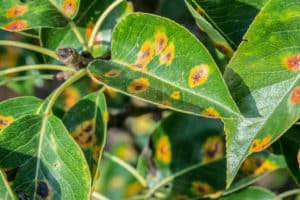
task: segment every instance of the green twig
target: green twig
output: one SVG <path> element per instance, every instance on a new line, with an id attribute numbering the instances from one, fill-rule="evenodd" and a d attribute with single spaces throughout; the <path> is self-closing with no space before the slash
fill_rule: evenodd
<path id="1" fill-rule="evenodd" d="M 276 197 L 276 200 L 282 200 L 287 197 L 290 196 L 299 194 L 297 195 L 300 195 L 300 189 L 295 189 L 293 190 L 289 190 L 291 191 L 284 192 L 280 194 Z"/>
<path id="2" fill-rule="evenodd" d="M 83 49 L 84 50 L 86 50 L 87 49 L 84 38 L 82 36 L 76 24 L 72 21 L 70 21 L 69 24 L 72 30 L 76 36 L 80 44 L 82 45 Z"/>
<path id="3" fill-rule="evenodd" d="M 35 78 L 46 80 L 52 80 L 53 78 L 53 74 L 48 75 L 42 74 L 38 74 L 40 75 L 31 75 L 23 76 L 12 78 L 7 79 L 2 81 L 0 81 L 0 86 L 8 84 L 8 83 L 21 81 L 30 80 L 31 78 L 31 80 Z"/>
<path id="4" fill-rule="evenodd" d="M 117 7 L 118 5 L 124 1 L 125 0 L 117 0 L 109 6 L 101 15 L 98 19 L 92 31 L 91 36 L 88 42 L 88 49 L 91 49 L 93 45 L 98 31 L 103 23 L 105 19 L 113 9 Z"/>
<path id="5" fill-rule="evenodd" d="M 81 69 L 81 70 L 77 72 L 67 80 L 54 91 L 54 93 L 52 93 L 48 103 L 47 106 L 47 107 L 44 113 L 45 115 L 49 115 L 54 104 L 57 99 L 64 90 L 73 83 L 80 79 L 81 78 L 88 73 L 86 69 Z"/>
<path id="6" fill-rule="evenodd" d="M 34 70 L 52 70 L 65 71 L 76 72 L 76 70 L 71 67 L 64 66 L 60 65 L 40 64 L 36 64 L 38 65 L 29 65 L 16 67 L 3 70 L 0 71 L 0 76 L 3 76 L 8 74 L 15 73 L 23 71 Z"/>
<path id="7" fill-rule="evenodd" d="M 44 54 L 57 60 L 59 60 L 58 57 L 54 51 L 44 48 L 34 45 L 29 44 L 16 41 L 6 40 L 0 40 L 0 46 L 12 46 L 26 49 L 41 53 L 42 54 Z"/>
<path id="8" fill-rule="evenodd" d="M 110 154 L 106 152 L 105 153 L 104 151 L 103 156 L 112 161 L 118 164 L 124 168 L 134 176 L 140 183 L 143 187 L 147 187 L 147 183 L 145 179 L 138 173 L 138 171 L 124 161 L 117 157 Z"/>
<path id="9" fill-rule="evenodd" d="M 104 196 L 101 194 L 94 192 L 92 194 L 92 198 L 90 199 L 94 198 L 98 200 L 109 200 L 109 198 Z"/>

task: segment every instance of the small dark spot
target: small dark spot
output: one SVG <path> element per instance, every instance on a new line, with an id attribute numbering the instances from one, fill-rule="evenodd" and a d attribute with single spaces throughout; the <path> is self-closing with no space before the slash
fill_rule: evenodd
<path id="1" fill-rule="evenodd" d="M 45 182 L 41 181 L 38 183 L 38 185 L 36 191 L 38 195 L 42 197 L 42 198 L 46 198 L 49 194 L 49 190 L 48 186 Z"/>
<path id="2" fill-rule="evenodd" d="M 243 39 L 242 41 L 244 42 L 248 42 L 248 39 L 244 38 Z"/>
<path id="3" fill-rule="evenodd" d="M 255 161 L 254 162 L 256 166 L 256 167 L 260 167 L 261 166 L 263 162 L 262 159 L 258 158 L 257 158 L 253 160 Z"/>
<path id="4" fill-rule="evenodd" d="M 82 131 L 87 132 L 88 132 L 92 131 L 93 127 L 91 123 L 90 125 L 89 125 Z"/>
<path id="5" fill-rule="evenodd" d="M 8 182 L 10 182 L 14 181 L 17 173 L 19 169 L 19 167 L 16 168 L 7 170 L 4 170 L 6 174 L 6 178 Z"/>
<path id="6" fill-rule="evenodd" d="M 0 122 L 1 125 L 7 125 L 8 124 L 8 120 L 5 120 L 1 119 Z"/>
<path id="7" fill-rule="evenodd" d="M 134 89 L 138 91 L 139 90 L 141 90 L 145 87 L 142 85 L 136 85 L 135 84 Z"/>
<path id="8" fill-rule="evenodd" d="M 88 136 L 88 137 L 86 141 L 86 143 L 90 143 L 92 141 L 93 137 L 93 135 L 92 135 Z"/>
<path id="9" fill-rule="evenodd" d="M 140 59 L 144 59 L 148 57 L 150 54 L 150 49 L 147 49 L 146 51 L 142 53 Z"/>

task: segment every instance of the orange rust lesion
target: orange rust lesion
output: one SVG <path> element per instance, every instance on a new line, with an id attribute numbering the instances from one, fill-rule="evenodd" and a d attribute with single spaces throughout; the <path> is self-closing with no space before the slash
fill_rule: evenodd
<path id="1" fill-rule="evenodd" d="M 227 44 L 219 43 L 214 43 L 215 47 L 222 53 L 227 56 L 230 57 L 232 56 L 234 52 L 231 47 Z"/>
<path id="2" fill-rule="evenodd" d="M 291 102 L 294 104 L 300 104 L 300 86 L 298 86 L 292 91 L 291 98 Z"/>
<path id="3" fill-rule="evenodd" d="M 246 175 L 250 175 L 254 174 L 255 170 L 257 169 L 263 164 L 264 160 L 263 158 L 259 157 L 247 157 L 249 158 L 245 159 L 241 166 L 241 169 L 240 169 L 242 173 Z"/>
<path id="4" fill-rule="evenodd" d="M 148 40 L 142 44 L 142 45 L 139 52 L 138 53 L 137 58 L 135 64 L 131 65 L 131 68 L 135 70 L 145 70 L 145 69 L 151 60 L 153 59 L 154 55 L 154 47 L 152 43 Z"/>
<path id="5" fill-rule="evenodd" d="M 85 29 L 85 36 L 87 40 L 89 40 L 91 36 L 93 28 L 94 28 L 94 23 L 91 21 L 89 21 Z M 96 35 L 94 42 L 94 45 L 99 45 L 101 43 L 102 39 L 101 31 L 100 33 L 99 31 Z"/>
<path id="6" fill-rule="evenodd" d="M 157 31 L 154 36 L 155 38 L 155 54 L 157 55 L 161 53 L 165 48 L 167 44 L 167 38 L 166 34 L 160 31 Z"/>
<path id="7" fill-rule="evenodd" d="M 255 139 L 252 144 L 249 151 L 250 153 L 263 151 L 264 150 L 268 147 L 272 140 L 272 136 L 271 135 L 267 135 L 265 138 L 261 139 Z"/>
<path id="8" fill-rule="evenodd" d="M 160 65 L 167 65 L 167 66 L 171 65 L 172 62 L 175 56 L 175 48 L 173 42 L 169 42 L 168 46 L 164 49 L 160 55 L 159 61 L 160 63 Z"/>
<path id="9" fill-rule="evenodd" d="M 78 4 L 77 0 L 64 0 L 62 6 L 62 11 L 65 16 L 70 17 L 76 12 L 78 5 Z"/>
<path id="10" fill-rule="evenodd" d="M 203 182 L 197 181 L 193 181 L 192 183 L 192 187 L 191 190 L 194 194 L 199 195 L 205 195 L 213 192 L 213 191 L 212 187 L 208 184 Z"/>
<path id="11" fill-rule="evenodd" d="M 209 69 L 208 65 L 204 64 L 199 65 L 191 69 L 189 74 L 188 81 L 189 87 L 193 88 L 199 86 L 203 84 L 207 81 L 209 73 Z"/>
<path id="12" fill-rule="evenodd" d="M 299 168 L 300 170 L 300 150 L 299 148 L 297 156 L 297 160 Z"/>
<path id="13" fill-rule="evenodd" d="M 95 121 L 93 118 L 92 120 L 88 120 L 83 122 L 79 127 L 77 127 L 75 131 L 71 133 L 71 135 L 75 140 L 81 148 L 87 148 L 92 147 L 95 141 Z"/>
<path id="14" fill-rule="evenodd" d="M 65 96 L 64 101 L 65 102 L 63 102 L 66 107 L 66 108 L 70 108 L 71 107 L 79 100 L 80 96 L 80 95 L 77 89 L 71 87 L 64 89 L 63 95 Z"/>
<path id="15" fill-rule="evenodd" d="M 207 140 L 204 145 L 203 152 L 204 155 L 203 162 L 208 162 L 216 160 L 222 158 L 224 155 L 224 143 L 221 137 L 212 137 Z"/>
<path id="16" fill-rule="evenodd" d="M 170 96 L 171 98 L 177 100 L 181 98 L 181 94 L 180 91 L 174 91 Z"/>
<path id="17" fill-rule="evenodd" d="M 284 64 L 289 70 L 294 71 L 299 71 L 300 69 L 300 54 L 296 55 L 290 57 L 284 58 Z"/>
<path id="18" fill-rule="evenodd" d="M 132 93 L 136 93 L 145 92 L 148 88 L 150 84 L 149 81 L 149 79 L 145 78 L 140 78 L 135 80 L 127 87 L 128 91 Z"/>
<path id="19" fill-rule="evenodd" d="M 202 114 L 205 116 L 215 118 L 220 118 L 220 114 L 212 107 L 209 107 L 203 111 Z"/>
<path id="20" fill-rule="evenodd" d="M 9 18 L 13 18 L 23 16 L 27 10 L 27 5 L 15 5 L 14 7 L 10 8 L 7 12 L 6 16 Z"/>
<path id="21" fill-rule="evenodd" d="M 4 28 L 5 30 L 13 32 L 16 32 L 24 30 L 27 28 L 27 24 L 28 24 L 26 20 L 15 20 L 17 21 L 13 21 L 5 25 Z"/>
<path id="22" fill-rule="evenodd" d="M 6 127 L 15 120 L 14 119 L 12 116 L 4 116 L 0 115 L 0 130 Z"/>
<path id="23" fill-rule="evenodd" d="M 156 154 L 155 152 L 156 159 L 160 161 L 165 164 L 169 164 L 171 160 L 171 157 L 172 155 L 170 142 L 168 136 L 164 135 L 158 139 L 158 141 L 156 147 Z"/>
<path id="24" fill-rule="evenodd" d="M 113 70 L 115 69 L 111 70 L 105 73 L 104 76 L 108 78 L 115 77 L 119 76 L 121 74 L 121 70 Z"/>
<path id="25" fill-rule="evenodd" d="M 256 169 L 255 168 L 254 175 L 258 175 L 264 173 L 273 171 L 279 167 L 275 164 L 267 160 L 264 162 L 263 162 L 261 166 Z"/>
<path id="26" fill-rule="evenodd" d="M 130 197 L 139 193 L 143 188 L 143 187 L 139 182 L 135 181 L 134 182 L 129 184 L 126 189 L 125 192 L 124 196 L 126 197 Z"/>

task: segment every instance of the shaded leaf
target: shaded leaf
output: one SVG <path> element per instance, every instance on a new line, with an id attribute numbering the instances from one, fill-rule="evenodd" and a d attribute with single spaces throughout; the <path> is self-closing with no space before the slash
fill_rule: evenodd
<path id="1" fill-rule="evenodd" d="M 216 65 L 203 45 L 190 33 L 185 29 L 177 24 L 167 19 L 154 15 L 137 13 L 129 15 L 116 26 L 113 33 L 112 48 L 112 61 L 96 60 L 91 63 L 88 68 L 90 74 L 94 79 L 108 86 L 119 90 L 123 92 L 163 106 L 184 112 L 213 117 L 239 117 L 239 112 L 226 87 L 219 71 Z"/>
<path id="2" fill-rule="evenodd" d="M 96 175 L 95 174 L 98 163 L 101 159 L 103 149 L 105 144 L 106 136 L 106 129 L 108 118 L 108 114 L 106 106 L 105 98 L 102 92 L 98 91 L 100 92 L 93 93 L 86 96 L 74 105 L 64 116 L 63 121 L 66 127 L 72 136 L 83 151 L 86 159 L 89 165 L 92 176 Z"/>
<path id="3" fill-rule="evenodd" d="M 0 170 L 0 198 L 2 200 L 12 200 L 16 199 L 14 194 L 11 189 L 6 179 L 5 178 L 4 173 Z"/>
<path id="4" fill-rule="evenodd" d="M 257 187 L 250 187 L 246 189 L 245 189 L 227 196 L 220 198 L 220 200 L 241 200 L 239 199 L 248 200 L 275 200 L 275 195 L 271 192 L 270 191 L 263 188 Z"/>
<path id="5" fill-rule="evenodd" d="M 300 39 L 299 28 L 300 22 L 298 13 L 300 5 L 298 1 L 295 0 L 291 1 L 270 1 L 256 18 L 245 36 L 246 40 L 240 46 L 225 72 L 225 78 L 228 84 L 232 94 L 245 118 L 229 120 L 225 119 L 225 129 L 227 133 L 227 183 L 230 184 L 236 174 L 238 169 L 243 161 L 249 154 L 263 150 L 280 137 L 300 116 L 300 97 L 299 99 L 300 86 L 299 71 L 300 73 L 299 58 L 300 48 L 296 45 Z"/>
<path id="6" fill-rule="evenodd" d="M 88 199 L 90 191 L 90 176 L 87 164 L 81 151 L 77 145 L 69 135 L 62 122 L 54 116 L 31 115 L 27 115 L 13 122 L 12 124 L 0 132 L 0 165 L 2 169 L 15 171 L 14 176 L 10 181 L 13 189 L 18 195 L 22 195 L 24 198 L 37 199 L 43 198 L 56 199 Z"/>
<path id="7" fill-rule="evenodd" d="M 75 17 L 79 9 L 80 5 L 80 0 L 47 0 L 53 5 L 65 16 L 72 19 L 73 18 Z"/>
<path id="8" fill-rule="evenodd" d="M 175 0 L 171 1 L 165 0 L 159 0 L 157 8 L 157 14 L 168 18 L 173 20 L 179 23 L 185 23 L 191 20 L 189 19 L 191 18 L 189 13 L 185 6 L 184 1 L 180 0 Z"/>

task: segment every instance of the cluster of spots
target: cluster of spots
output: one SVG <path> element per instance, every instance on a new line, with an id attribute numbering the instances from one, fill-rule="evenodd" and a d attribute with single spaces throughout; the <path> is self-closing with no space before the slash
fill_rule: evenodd
<path id="1" fill-rule="evenodd" d="M 284 59 L 284 63 L 287 68 L 293 71 L 297 71 L 300 70 L 300 54 L 287 58 Z"/>
<path id="2" fill-rule="evenodd" d="M 9 184 L 9 185 L 13 185 L 12 184 L 16 177 L 17 173 L 19 169 L 19 167 L 15 168 L 4 168 L 3 171 L 5 175 L 5 177 L 6 179 Z"/>
<path id="3" fill-rule="evenodd" d="M 205 195 L 211 193 L 213 191 L 212 187 L 208 184 L 203 182 L 197 181 L 193 181 L 192 183 L 192 187 L 191 190 L 194 194 L 199 195 Z"/>
<path id="4" fill-rule="evenodd" d="M 265 138 L 261 139 L 255 139 L 252 144 L 249 151 L 251 153 L 255 152 L 259 152 L 265 149 L 266 149 L 266 147 L 270 144 L 272 140 L 272 136 L 271 135 L 267 135 Z"/>
<path id="5" fill-rule="evenodd" d="M 128 87 L 128 91 L 132 93 L 138 93 L 146 91 L 149 86 L 149 80 L 146 78 L 141 78 L 134 80 Z"/>
<path id="6" fill-rule="evenodd" d="M 65 96 L 64 100 L 64 104 L 66 108 L 70 108 L 71 107 L 79 100 L 80 96 L 78 90 L 74 88 L 70 87 L 64 90 L 63 95 Z"/>
<path id="7" fill-rule="evenodd" d="M 92 120 L 85 121 L 73 132 L 71 134 L 81 148 L 86 148 L 91 147 L 94 143 L 95 137 L 94 132 L 95 134 L 95 121 L 94 119 L 90 119 Z"/>
<path id="8" fill-rule="evenodd" d="M 20 17 L 20 16 L 24 15 L 27 9 L 27 5 L 15 5 L 14 7 L 10 8 L 7 12 L 6 16 L 10 18 Z"/>
<path id="9" fill-rule="evenodd" d="M 204 159 L 203 157 L 203 162 L 208 162 L 222 158 L 224 155 L 224 143 L 221 137 L 210 137 L 212 138 L 208 138 L 204 145 L 203 149 Z"/>
<path id="10" fill-rule="evenodd" d="M 171 95 L 170 97 L 173 99 L 177 100 L 181 98 L 181 96 L 180 91 L 174 91 Z"/>
<path id="11" fill-rule="evenodd" d="M 17 21 L 13 21 L 5 25 L 3 28 L 8 31 L 15 32 L 21 31 L 27 28 L 27 21 L 25 20 L 15 20 Z"/>
<path id="12" fill-rule="evenodd" d="M 94 28 L 94 24 L 91 20 L 87 25 L 85 31 L 85 36 L 87 40 L 89 40 L 91 36 L 93 28 Z M 100 32 L 97 32 L 94 43 L 94 45 L 97 45 L 101 43 L 102 37 Z"/>
<path id="13" fill-rule="evenodd" d="M 109 188 L 114 189 L 122 188 L 124 186 L 125 182 L 124 178 L 121 176 L 113 176 L 115 177 L 111 178 L 108 184 Z"/>
<path id="14" fill-rule="evenodd" d="M 4 116 L 0 115 L 0 130 L 4 128 L 10 124 L 12 121 L 13 123 L 14 118 L 11 116 Z"/>
<path id="15" fill-rule="evenodd" d="M 189 200 L 189 197 L 185 195 L 176 195 L 176 196 L 171 199 L 173 200 Z"/>
<path id="16" fill-rule="evenodd" d="M 115 77 L 119 76 L 121 72 L 121 70 L 117 70 L 113 69 L 114 70 L 111 70 L 105 73 L 104 76 L 108 78 Z"/>
<path id="17" fill-rule="evenodd" d="M 250 157 L 246 159 L 245 160 L 242 164 L 241 167 L 241 172 L 246 175 L 250 175 L 254 174 L 255 170 L 257 169 L 263 164 L 264 160 L 263 158 L 259 157 Z"/>
<path id="18" fill-rule="evenodd" d="M 126 197 L 130 197 L 139 193 L 143 188 L 141 184 L 139 182 L 135 181 L 135 182 L 130 183 L 127 187 L 125 191 L 125 192 L 124 196 Z"/>
<path id="19" fill-rule="evenodd" d="M 300 170 L 300 149 L 298 150 L 297 159 L 299 167 Z"/>
<path id="20" fill-rule="evenodd" d="M 40 183 L 39 181 L 36 189 L 36 193 L 43 199 L 50 199 L 50 195 L 51 193 L 50 188 L 49 188 L 47 183 L 43 181 L 40 181 Z"/>
<path id="21" fill-rule="evenodd" d="M 212 107 L 210 107 L 206 109 L 202 112 L 203 115 L 207 117 L 218 118 L 220 117 L 220 114 Z"/>
<path id="22" fill-rule="evenodd" d="M 262 163 L 262 165 L 257 168 L 254 172 L 254 175 L 258 175 L 266 172 L 270 172 L 273 171 L 278 168 L 277 165 L 267 160 L 266 161 Z"/>
<path id="23" fill-rule="evenodd" d="M 157 160 L 158 160 L 165 164 L 169 164 L 171 160 L 172 155 L 171 154 L 171 147 L 170 142 L 168 136 L 164 135 L 160 137 L 157 142 L 156 151 L 155 155 Z"/>
<path id="24" fill-rule="evenodd" d="M 300 104 L 300 86 L 297 86 L 293 91 L 291 95 L 291 102 L 295 104 Z"/>
<path id="25" fill-rule="evenodd" d="M 196 66 L 191 69 L 189 74 L 188 81 L 189 87 L 193 88 L 199 86 L 203 84 L 207 81 L 209 73 L 209 69 L 207 65 L 203 64 Z"/>
<path id="26" fill-rule="evenodd" d="M 64 0 L 62 6 L 62 11 L 65 16 L 70 17 L 76 12 L 78 4 L 77 6 L 77 0 Z"/>

